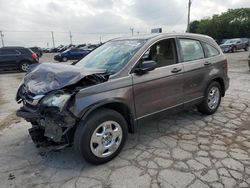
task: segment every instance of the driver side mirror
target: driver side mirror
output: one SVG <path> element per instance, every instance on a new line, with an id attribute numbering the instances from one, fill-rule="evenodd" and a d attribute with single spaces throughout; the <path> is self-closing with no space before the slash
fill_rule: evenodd
<path id="1" fill-rule="evenodd" d="M 145 61 L 141 62 L 140 66 L 136 68 L 134 72 L 137 74 L 141 75 L 146 73 L 155 69 L 157 64 L 156 63 L 156 62 L 151 60 L 149 61 Z"/>

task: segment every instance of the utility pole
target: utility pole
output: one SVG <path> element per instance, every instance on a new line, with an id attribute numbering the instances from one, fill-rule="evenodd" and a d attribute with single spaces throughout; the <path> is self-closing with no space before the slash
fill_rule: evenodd
<path id="1" fill-rule="evenodd" d="M 134 35 L 134 28 L 130 28 L 132 36 Z"/>
<path id="2" fill-rule="evenodd" d="M 188 5 L 188 15 L 187 28 L 186 32 L 190 32 L 190 14 L 192 1 L 190 0 L 189 0 Z"/>
<path id="3" fill-rule="evenodd" d="M 54 33 L 55 32 L 51 31 L 52 40 L 53 44 L 53 48 L 55 48 Z"/>
<path id="4" fill-rule="evenodd" d="M 72 46 L 72 36 L 71 31 L 69 32 L 70 36 L 69 34 L 70 38 L 70 43 Z"/>
<path id="5" fill-rule="evenodd" d="M 4 47 L 4 38 L 3 40 L 4 35 L 2 31 L 0 31 L 1 40 L 2 44 L 2 47 Z"/>
<path id="6" fill-rule="evenodd" d="M 99 36 L 100 44 L 102 43 L 102 39 L 101 35 Z"/>

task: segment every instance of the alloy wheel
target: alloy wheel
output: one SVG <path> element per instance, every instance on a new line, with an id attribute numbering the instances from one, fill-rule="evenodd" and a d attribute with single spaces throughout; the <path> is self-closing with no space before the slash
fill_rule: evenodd
<path id="1" fill-rule="evenodd" d="M 106 121 L 102 123 L 96 128 L 91 137 L 90 143 L 90 147 L 93 154 L 97 157 L 104 158 L 109 156 L 116 152 L 119 147 L 121 143 L 123 134 L 121 126 L 116 122 L 114 121 Z"/>
<path id="2" fill-rule="evenodd" d="M 208 93 L 208 97 L 207 100 L 208 106 L 211 110 L 215 110 L 213 109 L 217 108 L 218 105 L 220 100 L 220 92 L 219 88 L 214 86 L 214 87 L 211 88 Z"/>
<path id="3" fill-rule="evenodd" d="M 29 68 L 29 64 L 28 63 L 24 63 L 21 65 L 21 69 L 26 72 L 26 70 L 27 72 Z"/>

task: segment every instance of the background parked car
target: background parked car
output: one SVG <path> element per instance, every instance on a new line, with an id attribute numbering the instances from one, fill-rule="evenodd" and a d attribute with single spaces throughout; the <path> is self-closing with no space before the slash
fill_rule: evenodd
<path id="1" fill-rule="evenodd" d="M 54 56 L 54 60 L 61 62 L 65 62 L 69 60 L 79 60 L 86 56 L 90 51 L 91 50 L 85 49 L 71 48 L 73 49 L 69 49 L 65 51 Z"/>
<path id="2" fill-rule="evenodd" d="M 249 71 L 250 69 L 250 53 L 249 55 L 248 63 L 249 67 Z"/>
<path id="3" fill-rule="evenodd" d="M 41 57 L 43 54 L 43 50 L 39 47 L 31 47 L 30 49 L 37 54 L 38 57 Z"/>
<path id="4" fill-rule="evenodd" d="M 3 70 L 18 69 L 21 71 L 27 71 L 29 67 L 30 64 L 38 63 L 38 55 L 28 48 L 20 47 L 3 47 L 5 48 L 0 48 L 0 69 Z"/>
<path id="5" fill-rule="evenodd" d="M 229 39 L 227 40 L 222 44 L 220 46 L 223 52 L 231 52 L 233 53 L 237 51 L 238 50 L 245 49 L 243 50 L 248 51 L 249 45 L 249 44 L 248 40 L 244 40 L 240 38 L 237 38 L 233 39 Z"/>

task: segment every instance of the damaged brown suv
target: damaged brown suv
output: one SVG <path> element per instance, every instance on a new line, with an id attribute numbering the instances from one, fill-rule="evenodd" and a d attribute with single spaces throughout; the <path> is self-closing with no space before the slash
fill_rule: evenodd
<path id="1" fill-rule="evenodd" d="M 24 104 L 17 112 L 18 116 L 22 117 L 33 125 L 29 130 L 32 140 L 39 146 L 55 145 L 60 146 L 73 146 L 88 162 L 96 164 L 107 162 L 119 154 L 126 141 L 128 132 L 133 133 L 137 124 L 143 120 L 157 116 L 162 116 L 173 111 L 178 111 L 195 105 L 202 114 L 213 114 L 217 109 L 229 85 L 229 79 L 227 75 L 227 60 L 214 40 L 208 36 L 191 34 L 159 34 L 153 35 L 115 39 L 107 42 L 93 51 L 75 65 L 49 64 L 41 64 L 31 67 L 18 90 L 16 100 Z"/>

